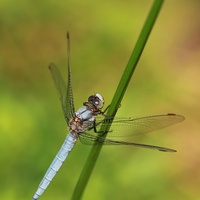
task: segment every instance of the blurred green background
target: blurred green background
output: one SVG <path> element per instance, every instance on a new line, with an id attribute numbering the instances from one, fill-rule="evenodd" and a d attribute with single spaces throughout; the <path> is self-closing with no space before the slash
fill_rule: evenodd
<path id="1" fill-rule="evenodd" d="M 107 106 L 111 101 L 119 81 L 152 5 L 153 1 L 142 0 L 138 1 L 97 1 L 93 0 L 61 1 L 28 1 L 0 0 L 0 131 L 1 135 L 0 144 L 0 199 L 11 200 L 18 199 L 22 200 L 31 199 L 48 167 L 65 139 L 68 129 L 63 116 L 59 100 L 48 69 L 48 64 L 52 62 L 56 63 L 65 78 L 67 78 L 67 61 L 66 32 L 70 30 L 72 77 L 73 89 L 76 109 L 82 106 L 82 102 L 86 101 L 88 96 L 97 92 L 104 96 Z M 153 133 L 141 136 L 133 137 L 131 141 L 167 147 L 177 149 L 177 153 L 166 153 L 125 146 L 107 146 L 103 148 L 82 199 L 120 199 L 157 200 L 179 199 L 184 200 L 200 198 L 199 186 L 200 182 L 200 89 L 200 70 L 199 66 L 200 56 L 200 2 L 195 0 L 168 0 L 164 4 L 122 102 L 122 106 L 118 111 L 117 116 L 138 116 L 171 112 L 184 115 L 187 119 L 181 123 Z M 83 145 L 79 141 L 54 179 L 42 196 L 40 200 L 59 200 L 70 199 L 91 147 Z"/>

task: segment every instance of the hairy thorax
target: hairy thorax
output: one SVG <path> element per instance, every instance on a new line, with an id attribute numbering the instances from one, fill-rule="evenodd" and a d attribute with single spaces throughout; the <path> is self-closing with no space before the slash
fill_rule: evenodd
<path id="1" fill-rule="evenodd" d="M 92 112 L 91 109 L 86 108 L 88 107 L 83 107 L 73 114 L 72 118 L 69 123 L 69 129 L 73 131 L 74 133 L 79 134 L 84 132 L 88 130 L 93 122 L 94 122 L 96 114 L 97 113 Z"/>

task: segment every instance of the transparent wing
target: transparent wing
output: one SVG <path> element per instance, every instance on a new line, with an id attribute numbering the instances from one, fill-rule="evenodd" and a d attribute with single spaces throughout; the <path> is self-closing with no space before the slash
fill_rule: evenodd
<path id="1" fill-rule="evenodd" d="M 69 109 L 71 114 L 70 116 L 70 120 L 71 118 L 71 117 L 75 111 L 73 96 L 72 86 L 71 81 L 71 71 L 70 56 L 70 49 L 69 36 L 69 32 L 67 32 L 67 40 L 68 56 L 68 84 L 67 93 L 67 97 L 66 101 L 69 102 Z"/>
<path id="2" fill-rule="evenodd" d="M 67 87 L 58 69 L 55 64 L 51 63 L 49 67 L 54 83 L 60 99 L 64 115 L 67 122 L 68 124 L 74 112 L 74 108 L 73 95 L 71 83 L 71 75 L 70 66 L 68 66 L 68 85 Z"/>
<path id="3" fill-rule="evenodd" d="M 110 136 L 115 136 L 119 137 L 122 136 L 128 136 L 139 135 L 158 130 L 183 121 L 185 119 L 183 116 L 174 114 L 162 114 L 158 115 L 154 115 L 133 118 L 131 117 L 127 118 L 123 118 L 115 117 L 114 119 L 110 118 L 105 119 L 104 117 L 100 117 L 100 116 L 96 118 L 96 123 L 95 127 L 97 132 L 94 132 L 94 124 L 92 124 L 92 125 L 87 132 L 90 134 L 99 136 L 99 132 L 101 135 L 100 129 L 102 126 L 106 126 L 111 125 L 110 129 L 107 134 L 108 138 Z M 103 131 L 102 134 L 104 134 Z"/>
<path id="4" fill-rule="evenodd" d="M 150 149 L 157 150 L 165 152 L 175 152 L 177 151 L 169 148 L 168 148 L 156 146 L 143 144 L 134 143 L 130 143 L 121 141 L 116 141 L 108 139 L 102 137 L 96 136 L 87 133 L 83 133 L 79 135 L 79 138 L 82 143 L 87 145 L 91 145 L 96 144 L 103 143 L 103 145 L 130 145 L 145 148 Z"/>

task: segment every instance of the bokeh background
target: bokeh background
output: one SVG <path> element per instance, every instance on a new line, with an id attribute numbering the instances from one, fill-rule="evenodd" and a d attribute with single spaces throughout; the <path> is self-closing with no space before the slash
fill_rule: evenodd
<path id="1" fill-rule="evenodd" d="M 71 52 L 72 80 L 76 110 L 82 106 L 82 102 L 86 101 L 89 95 L 98 92 L 104 96 L 107 106 L 111 101 L 118 84 L 153 2 L 145 0 L 135 1 L 122 0 L 114 1 L 79 0 L 73 1 L 58 1 L 54 0 L 46 1 L 0 0 L 0 7 L 0 153 L 0 199 L 9 200 L 19 200 L 31 199 L 43 176 L 64 140 L 68 131 L 62 112 L 59 100 L 48 69 L 49 62 L 53 62 L 57 64 L 64 78 L 67 79 L 67 59 L 66 32 L 70 30 Z M 122 106 L 118 111 L 117 116 L 138 116 L 165 113 L 171 112 L 184 115 L 186 120 L 181 123 L 156 132 L 131 138 L 131 141 L 168 147 L 177 149 L 177 153 L 165 153 L 149 150 L 125 146 L 103 147 L 83 197 L 83 199 L 116 199 L 161 200 L 176 199 L 187 200 L 200 198 L 200 105 L 200 11 L 200 2 L 195 0 L 169 0 L 164 3 L 160 13 L 122 102 Z M 75 147 L 54 179 L 42 196 L 43 200 L 59 200 L 70 199 L 91 147 L 83 145 L 78 141 Z"/>

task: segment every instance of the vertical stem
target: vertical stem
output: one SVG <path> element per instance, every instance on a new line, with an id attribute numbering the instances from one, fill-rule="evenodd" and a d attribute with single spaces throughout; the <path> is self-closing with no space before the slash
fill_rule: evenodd
<path id="1" fill-rule="evenodd" d="M 123 74 L 119 84 L 107 113 L 107 115 L 111 115 L 119 106 L 121 102 L 126 90 L 131 78 L 134 71 L 141 55 L 145 45 L 153 26 L 161 8 L 162 4 L 164 0 L 155 0 L 148 17 L 140 35 L 138 40 L 129 60 L 129 61 Z M 91 174 L 94 167 L 99 154 L 102 147 L 102 143 L 98 145 L 93 145 L 86 162 L 78 181 L 73 194 L 72 199 L 73 200 L 77 200 L 81 199 L 82 196 L 87 184 Z M 110 127 L 106 127 L 108 128 L 107 131 Z"/>

